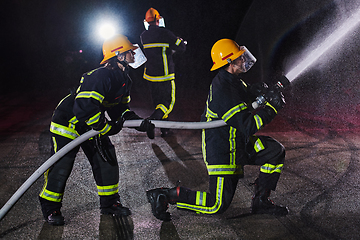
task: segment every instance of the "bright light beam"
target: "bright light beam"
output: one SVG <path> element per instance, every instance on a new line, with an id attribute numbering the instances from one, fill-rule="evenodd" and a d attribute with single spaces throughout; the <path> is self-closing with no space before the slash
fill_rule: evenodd
<path id="1" fill-rule="evenodd" d="M 103 39 L 107 39 L 111 37 L 115 34 L 116 31 L 114 25 L 113 25 L 109 23 L 104 23 L 106 24 L 102 24 L 99 28 L 99 34 Z"/>
<path id="2" fill-rule="evenodd" d="M 343 38 L 359 24 L 360 20 L 360 9 L 355 13 L 346 21 L 335 31 L 329 36 L 327 38 L 323 43 L 314 50 L 304 59 L 297 65 L 285 75 L 289 80 L 290 82 L 296 78 L 304 71 L 316 61 L 335 44 Z"/>

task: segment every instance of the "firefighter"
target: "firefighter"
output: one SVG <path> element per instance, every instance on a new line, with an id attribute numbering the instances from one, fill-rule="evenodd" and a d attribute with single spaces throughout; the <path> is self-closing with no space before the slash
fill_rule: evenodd
<path id="1" fill-rule="evenodd" d="M 58 151 L 68 143 L 90 129 L 100 131 L 99 135 L 81 144 L 82 149 L 90 162 L 100 199 L 101 214 L 114 214 L 122 216 L 127 216 L 131 214 L 129 208 L 122 206 L 118 192 L 119 178 L 119 170 L 114 147 L 108 136 L 116 134 L 121 130 L 125 120 L 132 119 L 141 119 L 137 114 L 129 109 L 131 81 L 129 74 L 129 64 L 134 63 L 135 59 L 133 50 L 138 49 L 124 35 L 115 35 L 114 37 L 105 41 L 103 45 L 103 53 L 104 57 L 100 64 L 105 65 L 84 74 L 81 79 L 80 84 L 76 92 L 68 95 L 57 106 L 53 114 L 50 128 L 52 144 L 52 155 Z M 38 194 L 44 218 L 50 225 L 61 225 L 65 223 L 61 211 L 63 196 L 66 182 L 71 172 L 80 145 L 68 153 L 44 173 L 45 182 L 42 191 Z M 147 119 L 143 119 L 142 123 L 137 130 L 144 132 L 146 131 L 149 138 L 154 138 L 154 125 Z M 105 111 L 109 115 L 109 120 L 105 115 Z"/>
<path id="2" fill-rule="evenodd" d="M 209 179 L 209 192 L 194 191 L 184 187 L 164 188 L 158 188 L 147 191 L 147 198 L 151 205 L 154 216 L 161 220 L 167 221 L 171 219 L 170 213 L 167 212 L 168 204 L 176 204 L 178 209 L 183 209 L 205 214 L 214 214 L 223 213 L 229 207 L 235 192 L 238 180 L 244 176 L 243 165 L 260 165 L 259 175 L 254 184 L 255 188 L 251 204 L 251 213 L 258 214 L 286 215 L 289 211 L 286 207 L 275 205 L 269 198 L 271 191 L 275 190 L 283 166 L 285 155 L 285 150 L 283 145 L 271 137 L 253 135 L 265 125 L 271 122 L 284 105 L 285 101 L 281 92 L 275 88 L 269 88 L 264 83 L 249 85 L 239 78 L 238 74 L 247 72 L 256 61 L 252 54 L 243 46 L 239 46 L 235 41 L 228 39 L 221 39 L 214 44 L 211 50 L 213 64 L 211 71 L 220 69 L 211 84 L 204 112 L 201 117 L 201 121 L 207 122 L 221 119 L 226 122 L 226 126 L 210 129 L 202 129 L 202 149 L 204 161 L 208 171 Z M 256 111 L 250 106 L 255 99 L 257 95 L 265 92 L 268 100 L 264 106 Z"/>
<path id="3" fill-rule="evenodd" d="M 153 103 L 154 110 L 149 119 L 163 120 L 167 120 L 174 107 L 175 101 L 175 65 L 173 59 L 173 54 L 183 53 L 185 51 L 186 47 L 185 41 L 181 38 L 176 36 L 169 30 L 164 28 L 164 20 L 157 10 L 151 7 L 146 13 L 144 22 L 146 30 L 140 35 L 141 42 L 143 46 L 144 52 L 147 59 L 144 71 L 143 78 L 148 81 Z M 161 136 L 165 136 L 170 133 L 169 129 L 161 129 Z"/>

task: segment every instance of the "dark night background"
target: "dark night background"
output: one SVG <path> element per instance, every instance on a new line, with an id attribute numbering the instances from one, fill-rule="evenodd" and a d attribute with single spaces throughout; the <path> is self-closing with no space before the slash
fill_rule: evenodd
<path id="1" fill-rule="evenodd" d="M 98 67 L 102 57 L 101 49 L 102 43 L 97 34 L 97 25 L 104 18 L 118 22 L 119 32 L 127 36 L 131 42 L 140 44 L 139 36 L 144 29 L 143 22 L 145 12 L 151 7 L 157 9 L 164 18 L 166 27 L 182 38 L 188 41 L 187 50 L 182 56 L 176 56 L 177 96 L 184 99 L 192 99 L 196 93 L 205 102 L 208 86 L 216 72 L 209 71 L 212 65 L 210 50 L 213 44 L 221 38 L 230 38 L 245 46 L 254 54 L 258 61 L 250 71 L 242 76 L 245 81 L 252 82 L 261 81 L 270 82 L 274 73 L 282 72 L 286 73 L 302 56 L 307 54 L 327 36 L 360 4 L 353 0 L 340 1 L 336 0 L 295 1 L 287 0 L 264 1 L 260 0 L 186 1 L 100 1 L 92 0 L 82 1 L 76 0 L 32 1 L 16 0 L 2 4 L 2 72 L 0 93 L 3 99 L 9 96 L 13 97 L 20 94 L 30 99 L 39 95 L 51 95 L 56 103 L 67 93 L 69 88 L 77 86 L 82 73 Z M 331 50 L 332 54 L 322 57 L 311 69 L 300 76 L 285 93 L 288 105 L 281 114 L 285 120 L 298 123 L 309 123 L 321 125 L 325 122 L 330 127 L 350 128 L 357 124 L 359 98 L 357 94 L 360 87 L 358 81 L 360 73 L 358 69 L 359 49 L 359 26 L 344 41 Z M 143 66 L 132 72 L 135 93 L 145 86 L 142 78 Z M 328 116 L 337 120 L 328 121 Z M 182 105 L 180 99 L 177 104 Z M 307 116 L 304 112 L 312 114 Z"/>
<path id="2" fill-rule="evenodd" d="M 190 77 L 186 71 L 189 70 L 198 76 L 191 76 L 191 82 L 195 85 L 204 79 L 209 82 L 208 72 L 211 66 L 210 51 L 212 44 L 220 38 L 235 38 L 242 19 L 252 1 L 159 1 L 98 1 L 94 0 L 84 1 L 19 1 L 8 2 L 2 10 L 6 15 L 3 31 L 7 35 L 2 38 L 4 51 L 2 68 L 3 72 L 1 93 L 9 93 L 15 86 L 17 90 L 27 90 L 39 88 L 50 91 L 55 88 L 65 88 L 78 83 L 82 73 L 99 66 L 102 56 L 102 40 L 98 38 L 97 27 L 102 19 L 109 19 L 118 23 L 119 32 L 127 36 L 131 42 L 140 44 L 139 36 L 144 30 L 143 21 L 146 11 L 151 7 L 156 8 L 164 18 L 166 26 L 176 34 L 189 42 L 186 53 L 177 62 L 179 75 L 186 75 L 186 82 Z M 140 73 L 140 79 L 143 68 L 134 71 Z M 79 53 L 80 48 L 84 53 Z"/>

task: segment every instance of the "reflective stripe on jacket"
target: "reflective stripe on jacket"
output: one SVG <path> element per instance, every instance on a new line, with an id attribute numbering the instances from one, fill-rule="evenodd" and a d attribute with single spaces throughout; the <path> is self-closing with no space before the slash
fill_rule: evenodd
<path id="1" fill-rule="evenodd" d="M 145 80 L 156 82 L 167 81 L 175 79 L 175 75 L 173 57 L 172 58 L 173 52 L 181 53 L 185 51 L 186 47 L 185 43 L 182 39 L 177 37 L 170 31 L 164 28 L 153 25 L 151 25 L 148 30 L 143 32 L 140 37 L 144 50 L 147 60 L 145 67 L 143 76 Z"/>

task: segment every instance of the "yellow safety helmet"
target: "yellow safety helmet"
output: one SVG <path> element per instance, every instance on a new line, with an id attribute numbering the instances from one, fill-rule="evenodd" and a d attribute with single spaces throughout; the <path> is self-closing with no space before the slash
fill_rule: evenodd
<path id="1" fill-rule="evenodd" d="M 153 8 L 150 8 L 146 13 L 145 17 L 145 21 L 148 22 L 152 22 L 156 20 L 158 20 L 162 18 L 157 10 Z"/>
<path id="2" fill-rule="evenodd" d="M 103 46 L 103 55 L 104 57 L 100 64 L 102 64 L 106 63 L 109 59 L 129 50 L 134 50 L 138 48 L 138 47 L 133 45 L 128 39 L 126 36 L 118 34 L 104 41 Z"/>
<path id="3" fill-rule="evenodd" d="M 224 66 L 237 58 L 243 54 L 246 50 L 245 48 L 241 48 L 236 42 L 230 39 L 221 39 L 216 42 L 213 46 L 211 50 L 211 56 L 213 61 L 213 65 L 210 71 L 213 71 L 220 68 L 220 67 Z"/>

